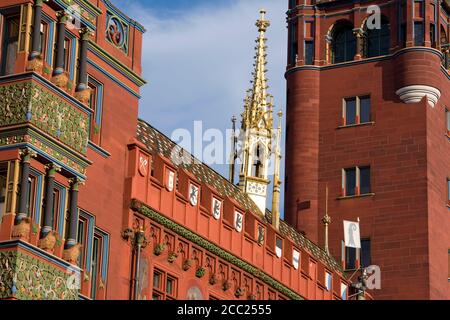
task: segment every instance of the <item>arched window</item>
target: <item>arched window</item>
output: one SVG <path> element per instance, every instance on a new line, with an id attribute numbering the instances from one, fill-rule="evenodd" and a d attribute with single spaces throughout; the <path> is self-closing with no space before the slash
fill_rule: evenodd
<path id="1" fill-rule="evenodd" d="M 255 152 L 253 153 L 253 157 L 252 176 L 255 177 L 260 178 L 264 178 L 264 163 L 265 155 L 264 148 L 262 145 L 258 144 L 255 149 Z"/>
<path id="2" fill-rule="evenodd" d="M 389 54 L 390 44 L 390 25 L 387 19 L 383 18 L 381 22 L 381 28 L 369 29 L 366 25 L 367 47 L 367 57 L 375 57 Z"/>
<path id="3" fill-rule="evenodd" d="M 338 22 L 334 27 L 332 34 L 332 63 L 337 63 L 349 61 L 353 60 L 356 53 L 356 38 L 353 31 L 353 27 L 351 23 L 347 21 Z"/>

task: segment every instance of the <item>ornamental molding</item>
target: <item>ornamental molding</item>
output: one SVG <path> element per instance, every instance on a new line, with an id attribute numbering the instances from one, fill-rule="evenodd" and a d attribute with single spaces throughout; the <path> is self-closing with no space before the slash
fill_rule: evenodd
<path id="1" fill-rule="evenodd" d="M 403 102 L 407 104 L 418 103 L 426 96 L 428 103 L 433 109 L 439 100 L 441 96 L 441 91 L 435 87 L 423 85 L 412 85 L 410 86 L 404 87 L 398 90 L 396 93 Z"/>
<path id="2" fill-rule="evenodd" d="M 140 201 L 133 199 L 131 205 L 131 209 L 142 214 L 160 224 L 170 230 L 208 251 L 216 255 L 220 258 L 240 268 L 247 273 L 251 274 L 276 290 L 294 300 L 303 300 L 304 298 L 292 290 L 276 280 L 263 271 L 244 261 L 240 258 L 228 252 L 200 236 L 189 230 L 183 226 L 163 216 L 154 210 L 148 207 Z"/>

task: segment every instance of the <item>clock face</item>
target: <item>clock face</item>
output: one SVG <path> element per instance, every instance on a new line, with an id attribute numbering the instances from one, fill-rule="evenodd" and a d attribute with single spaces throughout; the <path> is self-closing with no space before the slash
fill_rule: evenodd
<path id="1" fill-rule="evenodd" d="M 247 187 L 247 193 L 252 194 L 258 195 L 265 196 L 267 191 L 267 185 L 261 183 L 255 182 L 248 182 Z"/>

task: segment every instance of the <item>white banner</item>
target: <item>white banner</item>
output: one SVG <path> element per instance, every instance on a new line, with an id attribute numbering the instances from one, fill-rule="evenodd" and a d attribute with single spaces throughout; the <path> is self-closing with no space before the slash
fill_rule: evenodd
<path id="1" fill-rule="evenodd" d="M 360 231 L 360 227 L 359 222 L 345 221 L 344 222 L 344 232 L 345 246 L 348 247 L 360 249 L 361 248 Z"/>

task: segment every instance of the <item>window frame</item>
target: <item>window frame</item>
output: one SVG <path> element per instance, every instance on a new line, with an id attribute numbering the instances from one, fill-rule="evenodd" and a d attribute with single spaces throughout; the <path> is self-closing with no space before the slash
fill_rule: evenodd
<path id="1" fill-rule="evenodd" d="M 48 51 L 48 46 L 49 34 L 50 26 L 48 22 L 44 19 L 42 19 L 40 25 L 40 50 L 43 60 L 47 60 L 46 59 Z"/>
<path id="2" fill-rule="evenodd" d="M 2 181 L 3 179 L 0 179 L 0 182 L 4 182 L 4 187 L 2 187 L 2 183 L 0 183 L 0 200 L 2 204 L 0 208 L 0 222 L 6 210 L 7 190 L 8 180 L 9 166 L 8 162 L 0 162 L 0 170 L 5 173 L 4 174 L 4 181 Z M 1 195 L 4 190 L 4 196 Z M 4 168 L 1 167 L 4 165 Z"/>
<path id="3" fill-rule="evenodd" d="M 93 263 L 94 255 L 94 246 L 95 238 L 101 239 L 101 246 L 98 247 L 101 249 L 99 262 L 97 262 L 97 266 L 99 266 L 96 276 L 101 276 L 96 279 L 96 283 L 92 280 L 94 276 L 94 272 L 92 270 L 93 266 L 92 262 L 90 267 L 91 273 L 91 290 L 90 294 L 92 299 L 96 299 L 98 292 L 100 288 L 100 284 L 101 282 L 106 289 L 109 260 L 109 243 L 110 235 L 104 231 L 97 227 L 96 226 L 93 233 L 92 242 L 92 253 L 91 260 Z M 93 297 L 93 292 L 95 292 L 95 297 Z M 93 290 L 95 285 L 95 291 Z"/>
<path id="4" fill-rule="evenodd" d="M 89 103 L 89 107 L 92 112 L 90 119 L 90 135 L 89 137 L 90 141 L 97 145 L 101 145 L 101 135 L 102 121 L 103 99 L 104 85 L 99 81 L 95 78 L 88 74 L 88 86 L 94 93 L 94 95 L 91 94 L 91 99 Z M 98 128 L 98 132 L 95 132 L 96 128 Z M 91 108 L 93 104 L 94 108 Z"/>
<path id="5" fill-rule="evenodd" d="M 360 259 L 360 264 L 361 268 L 365 268 L 369 267 L 372 263 L 372 246 L 371 239 L 368 237 L 362 237 L 361 240 Z M 368 265 L 366 265 L 364 257 L 365 249 L 364 244 L 367 244 L 368 242 L 368 249 L 369 247 L 368 253 L 369 251 L 368 258 L 369 259 L 367 264 Z"/>
<path id="6" fill-rule="evenodd" d="M 372 115 L 372 98 L 370 94 L 365 94 L 367 95 L 362 95 L 350 97 L 343 98 L 342 103 L 342 127 L 350 127 L 368 124 L 373 124 Z M 347 114 L 347 103 L 355 99 L 356 108 L 355 123 L 348 123 Z M 370 104 L 369 105 L 369 121 L 362 121 L 362 100 L 368 100 Z"/>
<path id="7" fill-rule="evenodd" d="M 155 296 L 159 298 L 155 300 L 175 300 L 176 300 L 178 296 L 178 288 L 179 278 L 171 274 L 156 266 L 153 268 L 152 279 L 152 300 Z M 170 293 L 167 292 L 168 288 L 168 284 L 169 280 L 173 282 L 172 288 L 172 292 Z M 156 273 L 159 277 L 159 286 L 155 287 L 155 277 Z"/>
<path id="8" fill-rule="evenodd" d="M 354 58 L 357 53 L 357 40 L 353 30 L 354 28 L 350 21 L 342 21 L 334 25 L 331 37 L 331 64 L 344 63 L 354 61 Z M 343 53 L 342 57 L 337 55 L 338 49 L 338 45 L 342 46 Z M 343 38 L 341 42 L 338 36 L 342 33 Z M 351 57 L 351 53 L 354 53 Z"/>
<path id="9" fill-rule="evenodd" d="M 351 197 L 356 197 L 369 195 L 373 194 L 372 187 L 372 167 L 369 165 L 363 165 L 361 166 L 350 167 L 344 168 L 342 170 L 342 197 L 346 198 Z M 356 178 L 355 185 L 355 190 L 354 194 L 349 194 L 348 190 L 347 189 L 347 174 L 348 170 L 352 170 L 355 169 L 355 180 Z M 369 188 L 368 192 L 362 193 L 361 192 L 361 182 L 362 184 L 361 177 L 361 169 L 365 169 L 368 168 L 369 170 L 369 184 L 368 188 Z"/>
<path id="10" fill-rule="evenodd" d="M 15 57 L 14 61 L 16 61 L 17 57 L 20 47 L 20 42 L 21 34 L 20 30 L 21 20 L 21 14 L 15 10 L 13 12 L 6 14 L 1 15 L 0 21 L 1 25 L 0 31 L 1 31 L 0 38 L 1 36 L 0 65 L 0 76 L 12 75 L 15 71 L 9 72 L 7 65 L 8 53 L 8 49 L 7 51 L 8 46 L 15 42 L 17 43 L 17 47 L 14 53 Z M 10 37 L 6 34 L 9 32 L 9 26 L 8 21 L 12 20 L 16 19 L 18 28 L 17 31 L 17 37 Z M 17 39 L 14 41 L 8 42 L 8 45 L 6 45 L 6 39 L 7 40 Z M 16 7 L 18 11 L 21 7 Z"/>

